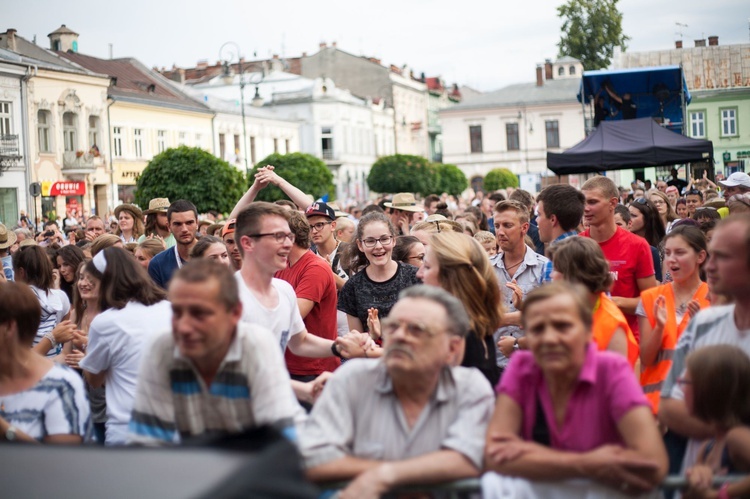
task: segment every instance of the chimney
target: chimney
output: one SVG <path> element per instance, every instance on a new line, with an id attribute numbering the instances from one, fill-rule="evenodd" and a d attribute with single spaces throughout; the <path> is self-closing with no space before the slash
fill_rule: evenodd
<path id="1" fill-rule="evenodd" d="M 274 60 L 278 60 L 279 58 L 278 54 L 273 54 L 272 57 Z"/>
<path id="2" fill-rule="evenodd" d="M 705 47 L 706 45 L 706 41 L 705 39 L 701 39 L 699 40 L 695 40 L 695 47 Z"/>
<path id="3" fill-rule="evenodd" d="M 544 82 L 543 75 L 543 69 L 542 65 L 537 65 L 536 72 L 536 83 L 538 87 L 539 87 L 543 86 Z"/>
<path id="4" fill-rule="evenodd" d="M 196 69 L 207 69 L 208 67 L 208 61 L 204 59 L 203 60 L 199 60 L 196 65 Z"/>
<path id="5" fill-rule="evenodd" d="M 546 59 L 544 65 L 544 71 L 545 79 L 548 80 L 552 80 L 553 78 L 553 68 L 552 63 L 550 59 Z"/>
<path id="6" fill-rule="evenodd" d="M 717 36 L 709 36 L 708 39 L 708 45 L 711 46 L 718 46 L 719 44 L 719 37 Z"/>
<path id="7" fill-rule="evenodd" d="M 335 48 L 337 47 L 337 42 L 335 41 L 332 42 L 332 47 Z"/>
<path id="8" fill-rule="evenodd" d="M 319 48 L 322 49 L 328 48 L 327 47 L 327 43 L 324 41 L 323 41 L 319 43 Z"/>
<path id="9" fill-rule="evenodd" d="M 11 51 L 15 52 L 17 50 L 16 43 L 15 35 L 18 30 L 10 28 L 6 32 L 4 37 L 0 35 L 0 48 L 6 48 Z"/>
<path id="10" fill-rule="evenodd" d="M 675 48 L 677 49 L 681 49 L 683 48 L 683 44 L 682 40 L 679 40 L 675 41 Z"/>
<path id="11" fill-rule="evenodd" d="M 301 57 L 303 58 L 307 57 L 307 52 L 303 51 Z"/>

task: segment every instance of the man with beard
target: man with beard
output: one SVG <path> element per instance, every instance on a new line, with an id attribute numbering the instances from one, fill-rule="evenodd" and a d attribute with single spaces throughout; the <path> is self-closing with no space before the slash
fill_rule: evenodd
<path id="1" fill-rule="evenodd" d="M 167 212 L 167 218 L 170 230 L 176 241 L 175 246 L 156 255 L 149 263 L 148 272 L 155 283 L 163 289 L 167 288 L 169 281 L 176 270 L 189 260 L 190 251 L 196 242 L 195 234 L 198 228 L 197 209 L 189 200 L 178 200 L 170 205 Z"/>
<path id="2" fill-rule="evenodd" d="M 493 410 L 494 398 L 490 385 L 477 369 L 451 366 L 451 359 L 462 354 L 465 340 L 470 328 L 468 316 L 462 304 L 447 292 L 437 287 L 419 285 L 404 290 L 387 318 L 382 321 L 382 335 L 386 349 L 382 358 L 345 363 L 327 382 L 307 421 L 299 428 L 299 447 L 304 459 L 308 479 L 320 482 L 352 480 L 339 498 L 378 497 L 397 487 L 417 483 L 435 483 L 477 476 L 481 470 L 486 428 Z"/>
<path id="3" fill-rule="evenodd" d="M 221 231 L 221 236 L 229 254 L 234 270 L 240 270 L 242 266 L 242 257 L 240 253 L 239 246 L 235 239 L 235 235 L 236 219 L 230 219 L 223 227 Z"/>
<path id="4" fill-rule="evenodd" d="M 146 215 L 145 232 L 138 240 L 139 243 L 150 237 L 160 237 L 163 241 L 167 250 L 176 244 L 175 238 L 170 231 L 167 214 L 170 203 L 168 198 L 154 198 L 149 203 L 149 208 L 142 213 Z"/>

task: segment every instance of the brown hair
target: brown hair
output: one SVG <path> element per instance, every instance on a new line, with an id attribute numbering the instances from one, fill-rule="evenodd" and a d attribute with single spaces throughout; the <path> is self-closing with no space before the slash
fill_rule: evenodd
<path id="1" fill-rule="evenodd" d="M 13 255 L 12 259 L 14 271 L 17 273 L 19 269 L 24 269 L 24 282 L 48 293 L 53 284 L 53 265 L 45 249 L 36 245 L 20 247 Z"/>
<path id="2" fill-rule="evenodd" d="M 0 323 L 8 324 L 15 322 L 18 332 L 18 337 L 21 344 L 31 346 L 35 337 L 40 324 L 41 308 L 39 300 L 33 291 L 24 283 L 9 281 L 0 284 Z"/>
<path id="3" fill-rule="evenodd" d="M 750 377 L 750 359 L 745 352 L 735 346 L 725 345 L 711 345 L 696 350 L 688 356 L 686 363 L 687 369 L 691 375 L 693 394 L 693 414 L 702 421 L 716 423 L 721 429 L 726 430 L 738 425 L 750 425 L 750 385 L 747 381 Z"/>
<path id="4" fill-rule="evenodd" d="M 525 328 L 529 307 L 539 302 L 545 301 L 560 295 L 568 295 L 573 297 L 579 316 L 583 322 L 587 330 L 590 331 L 593 323 L 593 314 L 591 305 L 586 296 L 585 289 L 580 285 L 556 281 L 536 288 L 529 293 L 524 300 L 520 309 L 522 313 L 522 322 Z"/>
<path id="5" fill-rule="evenodd" d="M 217 299 L 221 303 L 229 310 L 235 308 L 240 302 L 238 286 L 230 266 L 225 265 L 211 259 L 199 258 L 188 262 L 175 273 L 171 281 L 170 288 L 174 285 L 173 283 L 178 280 L 188 283 L 204 283 L 212 279 L 217 279 L 219 286 L 219 293 Z"/>
<path id="6" fill-rule="evenodd" d="M 717 225 L 717 228 L 724 228 L 727 224 L 737 223 L 743 225 L 744 231 L 743 239 L 744 239 L 744 248 L 750 248 L 750 213 L 739 213 L 735 214 L 731 214 L 726 218 L 722 219 Z M 748 267 L 750 267 L 750 252 L 747 252 L 747 259 Z"/>
<path id="7" fill-rule="evenodd" d="M 296 210 L 290 213 L 289 224 L 291 232 L 295 234 L 295 240 L 294 244 L 298 247 L 304 249 L 309 249 L 311 244 L 310 241 L 310 234 L 311 228 L 306 216 Z"/>
<path id="8" fill-rule="evenodd" d="M 161 252 L 165 250 L 165 246 L 163 241 L 160 239 L 155 237 L 150 239 L 146 239 L 139 243 L 137 249 L 141 249 L 142 251 L 146 253 L 152 258 Z"/>
<path id="9" fill-rule="evenodd" d="M 667 195 L 663 192 L 657 190 L 649 193 L 649 198 L 652 196 L 658 196 L 666 204 L 667 208 L 667 213 L 666 218 L 667 222 L 672 222 L 678 219 L 675 211 L 671 204 Z"/>
<path id="10" fill-rule="evenodd" d="M 554 214 L 564 231 L 568 231 L 576 229 L 580 223 L 583 216 L 585 201 L 585 197 L 582 192 L 571 186 L 566 184 L 554 184 L 543 189 L 537 198 L 537 202 L 543 203 L 541 207 L 546 218 L 550 218 Z"/>
<path id="11" fill-rule="evenodd" d="M 597 175 L 587 180 L 580 189 L 583 191 L 598 190 L 609 199 L 616 198 L 619 200 L 619 191 L 615 183 L 608 177 Z"/>
<path id="12" fill-rule="evenodd" d="M 133 238 L 137 240 L 140 236 L 144 234 L 145 228 L 142 216 L 139 216 L 131 210 L 127 208 L 123 208 L 121 211 L 127 212 L 134 220 L 132 232 L 133 234 Z M 122 232 L 119 225 L 119 220 L 115 231 L 115 235 L 120 236 Z"/>
<path id="13" fill-rule="evenodd" d="M 365 227 L 370 224 L 380 222 L 386 225 L 388 231 L 392 236 L 396 237 L 396 231 L 389 217 L 382 212 L 375 211 L 363 216 L 358 223 L 355 236 L 355 239 L 361 241 L 362 239 Z M 369 263 L 364 252 L 360 250 L 357 244 L 351 244 L 347 249 L 348 254 L 347 257 L 350 266 L 350 270 L 356 273 L 365 268 Z"/>
<path id="14" fill-rule="evenodd" d="M 91 253 L 93 258 L 98 253 L 106 248 L 112 247 L 122 240 L 117 236 L 112 234 L 102 234 L 93 240 L 91 244 Z"/>
<path id="15" fill-rule="evenodd" d="M 421 241 L 417 237 L 409 235 L 397 236 L 392 255 L 392 259 L 403 263 L 407 263 L 411 265 L 407 260 L 411 248 L 418 243 L 421 244 Z"/>
<path id="16" fill-rule="evenodd" d="M 499 282 L 487 255 L 479 243 L 468 235 L 451 232 L 446 232 L 431 235 L 430 247 L 437 259 L 439 268 L 439 280 L 441 287 L 459 299 L 466 309 L 470 320 L 471 330 L 480 338 L 492 335 L 499 327 L 502 317 L 502 308 Z"/>
<path id="17" fill-rule="evenodd" d="M 244 236 L 248 236 L 258 233 L 262 224 L 263 217 L 268 216 L 277 216 L 282 218 L 288 222 L 290 219 L 290 211 L 279 205 L 261 201 L 257 201 L 251 203 L 238 214 L 235 225 L 235 240 L 241 255 L 244 255 L 244 251 L 240 243 L 240 239 Z"/>
<path id="18" fill-rule="evenodd" d="M 137 263 L 127 251 L 120 248 L 112 247 L 103 250 L 106 261 L 106 267 L 103 273 L 99 272 L 92 261 L 86 264 L 85 270 L 101 281 L 99 301 L 99 307 L 102 312 L 111 308 L 120 309 L 124 308 L 128 302 L 133 301 L 149 306 L 165 299 L 166 293 L 155 285 L 143 267 Z"/>
<path id="19" fill-rule="evenodd" d="M 190 257 L 198 259 L 203 257 L 203 256 L 208 249 L 215 244 L 220 244 L 226 248 L 223 240 L 215 236 L 206 235 L 200 238 L 190 251 Z"/>
<path id="20" fill-rule="evenodd" d="M 596 294 L 608 291 L 613 283 L 609 265 L 599 245 L 593 239 L 582 237 L 570 237 L 550 247 L 549 252 L 555 269 L 563 275 L 565 281 L 583 285 L 591 293 Z"/>
<path id="21" fill-rule="evenodd" d="M 522 204 L 518 201 L 512 200 L 503 200 L 505 201 L 500 201 L 494 206 L 493 211 L 495 213 L 503 213 L 507 211 L 514 211 L 517 213 L 519 220 L 521 224 L 528 223 L 530 219 L 530 214 L 528 209 Z"/>

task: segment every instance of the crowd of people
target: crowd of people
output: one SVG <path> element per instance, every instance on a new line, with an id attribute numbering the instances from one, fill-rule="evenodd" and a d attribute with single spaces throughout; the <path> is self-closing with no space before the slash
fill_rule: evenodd
<path id="1" fill-rule="evenodd" d="M 476 194 L 473 199 L 433 194 L 419 201 L 412 192 L 385 196 L 365 206 L 340 206 L 313 199 L 267 167 L 259 169 L 253 184 L 226 219 L 215 213 L 200 215 L 190 200 L 153 199 L 146 210 L 131 204 L 118 205 L 112 217 L 69 221 L 70 231 L 50 220 L 36 230 L 25 218 L 14 228 L 0 224 L 0 342 L 0 441 L 58 444 L 166 446 L 184 444 L 206 436 L 231 435 L 268 424 L 298 446 L 308 479 L 318 482 L 348 481 L 339 497 L 377 497 L 404 485 L 434 483 L 482 475 L 484 497 L 538 496 L 582 493 L 570 479 L 586 479 L 586 492 L 605 496 L 653 494 L 668 473 L 686 476 L 685 498 L 740 497 L 750 494 L 750 477 L 715 488 L 714 476 L 750 472 L 750 175 L 739 172 L 713 183 L 705 177 L 689 184 L 676 177 L 619 188 L 609 177 L 592 176 L 578 189 L 562 183 L 546 187 L 535 197 L 521 189 Z M 254 200 L 267 185 L 278 186 L 288 198 L 271 203 Z"/>

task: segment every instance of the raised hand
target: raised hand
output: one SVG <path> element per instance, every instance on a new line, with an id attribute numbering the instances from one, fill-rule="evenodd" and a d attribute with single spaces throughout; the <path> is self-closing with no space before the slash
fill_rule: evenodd
<path id="1" fill-rule="evenodd" d="M 659 296 L 656 300 L 654 304 L 654 314 L 655 320 L 657 325 L 663 329 L 665 327 L 667 319 L 666 300 L 665 296 Z"/>

